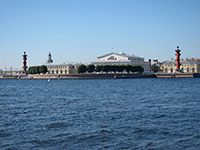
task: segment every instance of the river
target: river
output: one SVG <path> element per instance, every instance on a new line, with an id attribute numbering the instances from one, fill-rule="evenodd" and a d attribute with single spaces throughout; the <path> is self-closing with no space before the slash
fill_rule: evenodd
<path id="1" fill-rule="evenodd" d="M 124 149 L 134 150 L 153 149 L 168 149 L 173 150 L 192 149 L 196 149 L 200 147 L 200 78 L 187 78 L 181 79 L 176 78 L 162 79 L 151 78 L 147 79 L 120 79 L 76 80 L 41 80 L 18 80 L 0 79 L 0 149 L 3 150 L 56 150 L 60 149 L 73 150 L 86 150 L 107 149 L 111 150 Z"/>

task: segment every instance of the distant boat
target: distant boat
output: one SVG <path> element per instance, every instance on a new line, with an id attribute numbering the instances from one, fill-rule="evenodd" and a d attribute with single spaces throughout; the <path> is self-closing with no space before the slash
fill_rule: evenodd
<path id="1" fill-rule="evenodd" d="M 48 82 L 50 82 L 50 79 L 48 79 Z"/>

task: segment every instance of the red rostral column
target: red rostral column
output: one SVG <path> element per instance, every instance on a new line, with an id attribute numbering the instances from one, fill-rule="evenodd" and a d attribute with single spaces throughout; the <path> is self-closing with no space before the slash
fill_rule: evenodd
<path id="1" fill-rule="evenodd" d="M 180 53 L 181 49 L 180 51 L 179 47 L 178 45 L 176 51 L 175 49 L 176 55 L 176 69 L 179 70 L 180 70 L 180 56 L 181 54 Z"/>
<path id="2" fill-rule="evenodd" d="M 22 54 L 23 58 L 23 73 L 27 73 L 27 69 L 26 71 L 27 68 L 26 63 L 27 65 L 26 59 L 27 61 L 27 56 L 25 51 L 23 56 Z"/>

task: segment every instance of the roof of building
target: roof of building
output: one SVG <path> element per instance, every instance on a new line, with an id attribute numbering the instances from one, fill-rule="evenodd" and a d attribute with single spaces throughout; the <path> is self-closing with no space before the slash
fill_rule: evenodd
<path id="1" fill-rule="evenodd" d="M 69 66 L 77 66 L 79 64 L 48 64 L 45 66 L 50 67 L 56 67 Z"/>
<path id="2" fill-rule="evenodd" d="M 186 58 L 185 60 L 182 59 L 181 61 L 194 62 L 200 62 L 200 59 L 196 58 L 189 58 L 191 59 Z"/>
<path id="3" fill-rule="evenodd" d="M 121 52 L 115 53 L 116 52 L 112 52 L 98 57 L 97 58 L 99 59 L 113 54 L 120 56 L 127 57 L 133 57 L 136 58 L 134 57 L 140 58 L 144 58 L 142 57 L 141 57 L 133 55 L 129 55 L 125 53 Z"/>
<path id="4" fill-rule="evenodd" d="M 200 62 L 200 59 L 196 58 L 189 58 L 191 59 L 185 58 L 187 59 L 181 59 L 180 62 L 183 63 L 188 63 L 193 62 L 191 63 Z M 165 61 L 162 63 L 174 63 L 177 61 L 173 59 L 171 60 Z"/>

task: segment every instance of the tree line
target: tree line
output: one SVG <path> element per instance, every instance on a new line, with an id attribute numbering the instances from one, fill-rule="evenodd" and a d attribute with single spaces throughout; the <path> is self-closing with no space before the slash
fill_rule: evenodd
<path id="1" fill-rule="evenodd" d="M 79 65 L 78 69 L 78 73 L 82 73 L 89 72 L 89 73 L 96 72 L 107 72 L 105 73 L 111 72 L 115 72 L 113 73 L 120 72 L 124 72 L 124 71 L 128 73 L 133 72 L 137 72 L 142 73 L 144 70 L 142 66 L 136 65 L 98 65 L 96 66 L 92 64 L 85 66 L 87 65 L 82 64 L 80 65 Z"/>
<path id="2" fill-rule="evenodd" d="M 44 75 L 47 71 L 47 67 L 44 65 L 40 66 L 30 66 L 28 69 L 28 73 L 31 74 L 38 74 L 43 73 Z"/>

